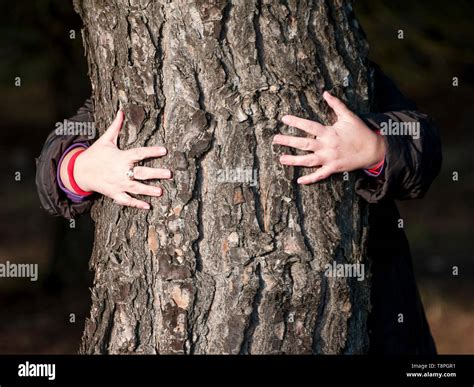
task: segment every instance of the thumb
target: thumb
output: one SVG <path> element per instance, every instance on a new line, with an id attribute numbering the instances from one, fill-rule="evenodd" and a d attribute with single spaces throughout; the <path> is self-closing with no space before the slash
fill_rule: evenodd
<path id="1" fill-rule="evenodd" d="M 345 117 L 353 115 L 352 114 L 352 113 L 342 101 L 338 98 L 330 94 L 330 93 L 326 91 L 323 93 L 323 97 L 327 103 L 333 110 L 338 118 L 341 118 Z"/>
<path id="2" fill-rule="evenodd" d="M 124 114 L 122 110 L 118 110 L 118 111 L 114 120 L 109 127 L 101 137 L 100 140 L 106 142 L 110 142 L 116 145 L 117 145 L 117 141 L 118 135 L 122 127 L 124 119 Z"/>

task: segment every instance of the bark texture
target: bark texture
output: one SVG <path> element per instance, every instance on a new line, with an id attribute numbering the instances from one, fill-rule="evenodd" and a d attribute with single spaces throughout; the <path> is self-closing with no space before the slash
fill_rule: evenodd
<path id="1" fill-rule="evenodd" d="M 120 105 L 128 117 L 120 140 L 121 148 L 166 144 L 170 155 L 161 160 L 148 161 L 143 165 L 171 167 L 174 171 L 174 181 L 163 182 L 165 197 L 152 200 L 151 212 L 119 207 L 108 199 L 100 199 L 93 209 L 96 231 L 91 267 L 95 271 L 91 314 L 86 323 L 81 353 L 185 353 L 189 354 L 364 353 L 368 343 L 366 322 L 369 309 L 369 283 L 351 278 L 331 278 L 324 275 L 326 263 L 365 263 L 366 209 L 353 190 L 353 175 L 345 182 L 341 174 L 316 185 L 301 188 L 295 183 L 299 170 L 279 165 L 278 158 L 284 149 L 270 145 L 273 134 L 290 131 L 278 119 L 289 113 L 328 123 L 333 119 L 321 96 L 325 89 L 344 99 L 355 112 L 368 112 L 371 83 L 367 62 L 368 46 L 352 13 L 351 2 L 340 0 L 154 0 L 75 0 L 75 6 L 84 21 L 83 37 L 92 81 L 96 126 L 104 130 Z M 256 184 L 241 177 L 253 170 Z"/>

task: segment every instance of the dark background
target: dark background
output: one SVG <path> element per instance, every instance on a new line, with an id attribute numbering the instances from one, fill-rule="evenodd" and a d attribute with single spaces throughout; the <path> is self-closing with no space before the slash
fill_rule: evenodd
<path id="1" fill-rule="evenodd" d="M 67 220 L 49 217 L 40 207 L 35 188 L 35 160 L 48 133 L 54 129 L 54 124 L 72 115 L 91 93 L 80 33 L 81 20 L 74 12 L 70 0 L 32 0 L 3 3 L 0 18 L 0 155 L 0 262 L 38 263 L 41 267 L 39 281 L 0 279 L 0 353 L 73 353 L 77 351 L 85 319 L 89 311 L 91 274 L 88 270 L 88 260 L 92 245 L 91 222 L 87 217 L 77 220 L 74 229 Z M 469 1 L 401 1 L 385 3 L 377 0 L 358 0 L 355 11 L 367 34 L 371 48 L 371 57 L 423 111 L 431 115 L 441 130 L 444 155 L 443 169 L 425 199 L 400 203 L 400 209 L 411 246 L 419 285 L 430 324 L 440 353 L 474 353 L 474 264 L 472 255 L 474 244 L 473 197 L 474 189 L 473 152 L 474 140 L 472 123 L 474 55 L 473 48 L 472 7 Z M 452 77 L 459 77 L 459 87 L 452 87 Z M 453 170 L 459 172 L 459 182 L 452 181 Z M 400 29 L 404 31 L 404 40 L 398 40 L 397 34 Z M 459 267 L 459 275 L 452 276 L 453 265 Z M 15 77 L 21 77 L 21 87 L 15 87 Z M 15 181 L 15 172 L 21 172 L 21 181 Z M 71 39 L 71 31 L 75 32 L 75 39 Z M 76 322 L 70 322 L 72 312 Z"/>

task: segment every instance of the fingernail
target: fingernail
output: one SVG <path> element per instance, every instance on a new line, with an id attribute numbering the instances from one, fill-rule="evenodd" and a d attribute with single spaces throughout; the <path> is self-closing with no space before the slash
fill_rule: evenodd
<path id="1" fill-rule="evenodd" d="M 150 205 L 148 204 L 144 204 L 143 207 L 143 209 L 148 210 L 150 209 Z"/>
<path id="2" fill-rule="evenodd" d="M 280 135 L 275 135 L 273 138 L 273 143 L 275 143 L 278 139 Z"/>
<path id="3" fill-rule="evenodd" d="M 298 178 L 297 181 L 298 184 L 300 184 L 304 183 L 304 179 L 300 178 Z"/>
<path id="4" fill-rule="evenodd" d="M 173 174 L 172 175 L 172 171 L 167 171 L 166 176 L 167 174 L 167 178 L 172 178 Z"/>
<path id="5" fill-rule="evenodd" d="M 161 196 L 163 192 L 161 188 L 157 188 L 156 191 L 157 195 Z"/>
<path id="6" fill-rule="evenodd" d="M 160 146 L 159 151 L 161 155 L 165 155 L 167 153 L 167 149 L 163 147 L 161 147 Z"/>
<path id="7" fill-rule="evenodd" d="M 281 156 L 280 157 L 280 162 L 283 163 L 285 162 L 286 158 L 287 157 L 283 155 Z"/>

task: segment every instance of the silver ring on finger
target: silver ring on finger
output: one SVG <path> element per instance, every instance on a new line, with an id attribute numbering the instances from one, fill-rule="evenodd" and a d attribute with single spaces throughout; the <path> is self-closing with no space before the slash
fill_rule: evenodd
<path id="1" fill-rule="evenodd" d="M 127 177 L 131 180 L 135 180 L 134 176 L 135 174 L 134 175 L 134 170 L 135 166 L 131 167 L 126 173 Z"/>

